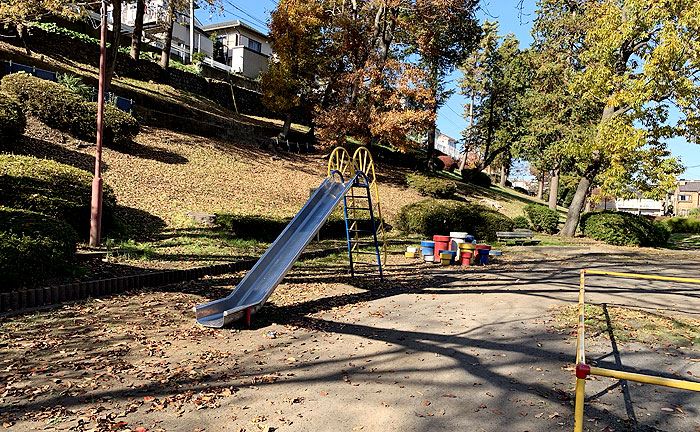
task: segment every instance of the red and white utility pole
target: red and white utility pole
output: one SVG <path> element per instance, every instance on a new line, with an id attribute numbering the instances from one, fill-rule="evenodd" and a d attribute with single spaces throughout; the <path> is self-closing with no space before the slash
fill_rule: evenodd
<path id="1" fill-rule="evenodd" d="M 103 181 L 101 175 L 101 164 L 103 133 L 103 120 L 106 62 L 107 14 L 107 0 L 102 0 L 101 19 L 100 55 L 97 112 L 97 127 L 96 142 L 95 171 L 92 183 L 91 217 L 90 226 L 90 239 L 89 244 L 92 248 L 100 245 L 102 209 L 102 193 Z"/>

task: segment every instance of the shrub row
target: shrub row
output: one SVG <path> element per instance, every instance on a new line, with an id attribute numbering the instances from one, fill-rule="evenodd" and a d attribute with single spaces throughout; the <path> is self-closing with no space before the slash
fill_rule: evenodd
<path id="1" fill-rule="evenodd" d="M 665 244 L 669 238 L 670 232 L 664 224 L 652 221 L 642 216 L 629 213 L 610 210 L 595 212 L 588 212 L 582 215 L 580 221 L 580 229 L 585 236 L 614 245 L 629 246 L 656 246 Z"/>
<path id="2" fill-rule="evenodd" d="M 4 148 L 6 144 L 15 140 L 23 133 L 26 125 L 26 118 L 19 103 L 6 95 L 0 93 L 0 149 Z"/>
<path id="3" fill-rule="evenodd" d="M 28 156 L 10 155 L 0 155 L 0 202 L 9 207 L 42 213 L 54 217 L 71 225 L 83 238 L 87 238 L 89 231 L 92 175 L 85 171 L 53 161 Z M 110 186 L 103 185 L 103 225 L 105 230 L 109 229 L 116 204 L 116 197 Z"/>
<path id="4" fill-rule="evenodd" d="M 550 209 L 546 206 L 538 204 L 528 204 L 523 210 L 527 216 L 531 223 L 532 228 L 536 231 L 552 234 L 556 233 L 558 229 L 559 213 L 555 210 Z"/>
<path id="5" fill-rule="evenodd" d="M 517 216 L 512 219 L 513 223 L 515 229 L 531 229 L 532 227 L 528 218 L 524 216 L 520 215 L 522 216 Z"/>
<path id="6" fill-rule="evenodd" d="M 216 223 L 223 228 L 233 234 L 238 238 L 269 242 L 274 241 L 290 222 L 292 218 L 288 217 L 280 217 L 253 215 L 245 215 L 225 213 L 216 214 Z M 339 212 L 336 211 L 331 215 L 322 228 L 319 235 L 324 238 L 346 238 L 346 228 L 344 216 Z"/>
<path id="7" fill-rule="evenodd" d="M 666 219 L 660 222 L 672 233 L 700 233 L 700 219 L 695 217 L 674 217 L 672 218 Z"/>
<path id="8" fill-rule="evenodd" d="M 449 180 L 432 175 L 428 175 L 419 173 L 414 173 L 407 175 L 406 180 L 408 184 L 422 195 L 437 198 L 443 198 L 448 199 L 453 197 L 456 192 L 457 187 L 454 181 Z"/>
<path id="9" fill-rule="evenodd" d="M 75 250 L 78 239 L 75 230 L 65 223 L 53 217 L 30 211 L 0 207 L 0 286 L 6 291 L 48 276 L 64 273 L 71 262 L 75 261 Z"/>
<path id="10" fill-rule="evenodd" d="M 430 237 L 436 234 L 446 234 L 452 231 L 465 231 L 471 233 L 481 240 L 496 241 L 496 231 L 511 231 L 514 223 L 506 216 L 496 211 L 481 205 L 470 204 L 453 200 L 444 200 L 428 199 L 406 205 L 400 210 L 396 221 L 398 229 L 406 233 L 416 233 Z"/>
<path id="11" fill-rule="evenodd" d="M 2 91 L 14 98 L 31 114 L 47 125 L 87 141 L 94 141 L 96 137 L 96 129 L 97 103 L 87 101 L 60 84 L 34 77 L 25 73 L 15 73 L 3 77 L 1 83 Z M 130 115 L 109 105 L 104 105 L 103 142 L 104 146 L 118 146 L 128 143 L 139 133 L 139 123 Z"/>

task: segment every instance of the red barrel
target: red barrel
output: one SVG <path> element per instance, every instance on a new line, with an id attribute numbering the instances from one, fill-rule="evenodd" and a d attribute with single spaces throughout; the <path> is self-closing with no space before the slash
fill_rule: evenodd
<path id="1" fill-rule="evenodd" d="M 435 259 L 437 262 L 440 258 L 439 253 L 440 250 L 449 250 L 449 246 L 450 238 L 449 236 L 435 235 L 434 234 L 433 239 L 435 243 L 434 252 Z"/>
<path id="2" fill-rule="evenodd" d="M 460 255 L 461 261 L 461 265 L 464 266 L 470 266 L 470 262 L 472 257 L 472 252 L 468 251 L 461 251 Z"/>

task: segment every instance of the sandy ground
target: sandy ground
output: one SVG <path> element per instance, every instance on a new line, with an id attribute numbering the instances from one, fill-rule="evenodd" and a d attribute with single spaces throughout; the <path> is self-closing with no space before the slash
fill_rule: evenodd
<path id="1" fill-rule="evenodd" d="M 196 326 L 190 306 L 224 295 L 242 276 L 234 275 L 78 304 L 47 312 L 5 319 L 0 331 L 0 423 L 11 431 L 64 430 L 268 431 L 385 431 L 389 430 L 572 431 L 575 337 L 553 325 L 551 306 L 577 302 L 578 268 L 593 268 L 694 277 L 699 262 L 694 256 L 673 252 L 658 254 L 623 249 L 542 247 L 514 250 L 502 263 L 486 267 L 444 269 L 394 257 L 384 284 L 372 278 L 350 279 L 344 265 L 318 263 L 296 267 L 254 320 L 253 328 L 207 329 Z M 700 431 L 700 394 L 603 378 L 588 380 L 585 431 L 663 430 L 668 431 Z M 615 343 L 604 337 L 593 337 L 588 344 L 588 359 L 599 365 L 700 381 L 700 351 L 691 347 Z M 591 277 L 588 282 L 588 302 L 640 307 L 700 319 L 700 295 L 694 285 Z"/>

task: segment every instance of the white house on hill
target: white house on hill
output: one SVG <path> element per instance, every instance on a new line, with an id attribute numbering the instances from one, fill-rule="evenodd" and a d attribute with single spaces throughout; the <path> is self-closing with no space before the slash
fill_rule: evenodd
<path id="1" fill-rule="evenodd" d="M 251 78 L 256 78 L 260 73 L 268 70 L 268 60 L 272 53 L 269 36 L 238 20 L 224 22 L 203 26 L 203 30 L 211 34 L 216 34 L 217 41 L 221 43 L 222 52 L 214 54 L 215 60 L 222 62 L 231 68 L 233 72 L 240 73 Z"/>

